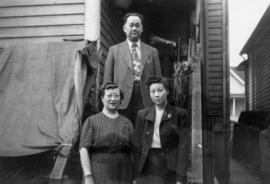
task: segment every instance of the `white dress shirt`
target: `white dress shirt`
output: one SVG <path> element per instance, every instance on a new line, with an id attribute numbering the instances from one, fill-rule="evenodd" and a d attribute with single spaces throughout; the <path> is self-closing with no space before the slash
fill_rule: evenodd
<path id="1" fill-rule="evenodd" d="M 154 125 L 153 139 L 152 140 L 151 148 L 161 148 L 160 135 L 160 125 L 161 121 L 164 111 L 164 109 L 160 110 L 156 108 L 155 120 Z"/>

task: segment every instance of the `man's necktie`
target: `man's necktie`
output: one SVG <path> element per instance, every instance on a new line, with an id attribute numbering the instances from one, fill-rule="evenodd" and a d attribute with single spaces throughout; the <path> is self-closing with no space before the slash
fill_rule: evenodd
<path id="1" fill-rule="evenodd" d="M 134 79 L 136 80 L 140 80 L 141 66 L 140 60 L 136 49 L 137 47 L 137 45 L 138 44 L 134 43 L 132 45 L 132 51 L 131 56 L 132 60 L 133 68 Z"/>

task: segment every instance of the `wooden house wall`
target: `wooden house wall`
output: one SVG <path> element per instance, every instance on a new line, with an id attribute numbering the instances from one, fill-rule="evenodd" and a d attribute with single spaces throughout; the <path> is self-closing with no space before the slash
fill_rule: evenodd
<path id="1" fill-rule="evenodd" d="M 253 73 L 254 87 L 249 90 L 253 89 L 254 97 L 253 102 L 254 100 L 254 111 L 262 111 L 262 110 L 266 111 L 270 111 L 270 66 L 269 62 L 270 56 L 270 51 L 269 44 L 266 43 L 257 49 L 255 50 L 254 57 L 254 61 L 253 68 L 254 72 Z"/>
<path id="2" fill-rule="evenodd" d="M 203 106 L 205 107 L 203 110 L 203 125 L 206 131 L 204 131 L 204 172 L 205 170 L 204 179 L 205 183 L 213 183 L 213 179 L 216 178 L 221 183 L 228 183 L 229 173 L 229 164 L 228 141 L 229 109 L 229 71 L 228 48 L 228 7 L 227 0 L 204 0 L 204 4 L 204 60 L 202 66 L 202 74 L 203 82 L 202 86 L 203 90 Z"/>
<path id="3" fill-rule="evenodd" d="M 252 92 L 249 90 L 253 88 L 250 87 L 251 85 L 252 84 L 250 75 L 251 75 L 250 67 L 248 67 L 252 64 L 250 63 L 251 61 L 250 57 L 251 58 L 250 56 L 249 61 L 245 66 L 245 86 L 246 102 L 246 109 L 247 111 L 252 110 L 252 104 L 251 106 L 252 100 L 251 96 Z"/>
<path id="4" fill-rule="evenodd" d="M 112 0 L 101 0 L 101 29 L 100 42 L 101 54 L 100 69 L 99 73 L 101 74 L 99 80 L 100 84 L 103 81 L 104 65 L 110 46 L 119 43 L 125 39 L 123 29 L 123 25 L 122 14 L 119 13 L 112 3 L 109 2 Z"/>
<path id="5" fill-rule="evenodd" d="M 63 38 L 83 38 L 84 32 L 84 0 L 0 0 L 0 45 L 3 45 L 21 42 L 27 42 L 34 43 L 38 42 L 57 41 L 62 41 Z"/>
<path id="6" fill-rule="evenodd" d="M 216 116 L 215 118 L 217 123 L 226 123 L 224 118 L 226 107 L 224 101 L 226 98 L 227 85 L 228 73 L 227 69 L 228 63 L 228 57 L 226 56 L 227 48 L 227 31 L 226 29 L 227 23 L 225 19 L 225 9 L 226 5 L 224 0 L 207 0 L 206 3 L 206 37 L 206 60 L 205 64 L 206 70 L 206 94 L 207 98 L 208 114 L 211 116 Z"/>

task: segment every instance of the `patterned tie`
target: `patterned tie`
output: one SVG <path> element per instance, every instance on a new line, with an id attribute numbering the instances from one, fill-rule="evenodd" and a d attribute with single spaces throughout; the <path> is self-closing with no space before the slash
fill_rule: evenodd
<path id="1" fill-rule="evenodd" d="M 137 48 L 137 44 L 135 43 L 133 43 L 132 46 L 132 51 L 131 55 L 133 67 L 134 80 L 138 81 L 139 79 L 140 81 L 141 65 L 140 61 L 136 48 Z"/>

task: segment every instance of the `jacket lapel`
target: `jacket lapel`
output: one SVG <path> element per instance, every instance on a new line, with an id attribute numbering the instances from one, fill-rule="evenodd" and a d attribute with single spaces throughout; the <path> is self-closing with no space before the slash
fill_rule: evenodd
<path id="1" fill-rule="evenodd" d="M 132 63 L 130 51 L 128 46 L 128 42 L 127 41 L 123 41 L 125 42 L 122 42 L 120 50 L 121 50 L 121 54 L 123 59 L 130 69 L 132 71 L 133 71 L 132 67 Z"/>
<path id="2" fill-rule="evenodd" d="M 172 113 L 173 113 L 171 108 L 170 105 L 167 105 L 165 108 L 165 110 L 161 119 L 161 122 L 169 120 L 172 118 Z M 155 106 L 152 106 L 149 110 L 145 118 L 147 120 L 153 123 L 155 122 L 155 114 L 156 114 L 155 110 Z"/>
<path id="3" fill-rule="evenodd" d="M 162 117 L 161 122 L 166 121 L 172 118 L 172 110 L 170 106 L 171 105 L 166 105 L 165 110 Z"/>
<path id="4" fill-rule="evenodd" d="M 150 107 L 150 108 L 145 118 L 147 120 L 153 123 L 155 122 L 155 106 L 154 106 Z"/>
<path id="5" fill-rule="evenodd" d="M 148 48 L 145 43 L 141 42 L 141 70 L 142 72 L 146 63 L 148 54 L 149 54 L 148 49 Z"/>

